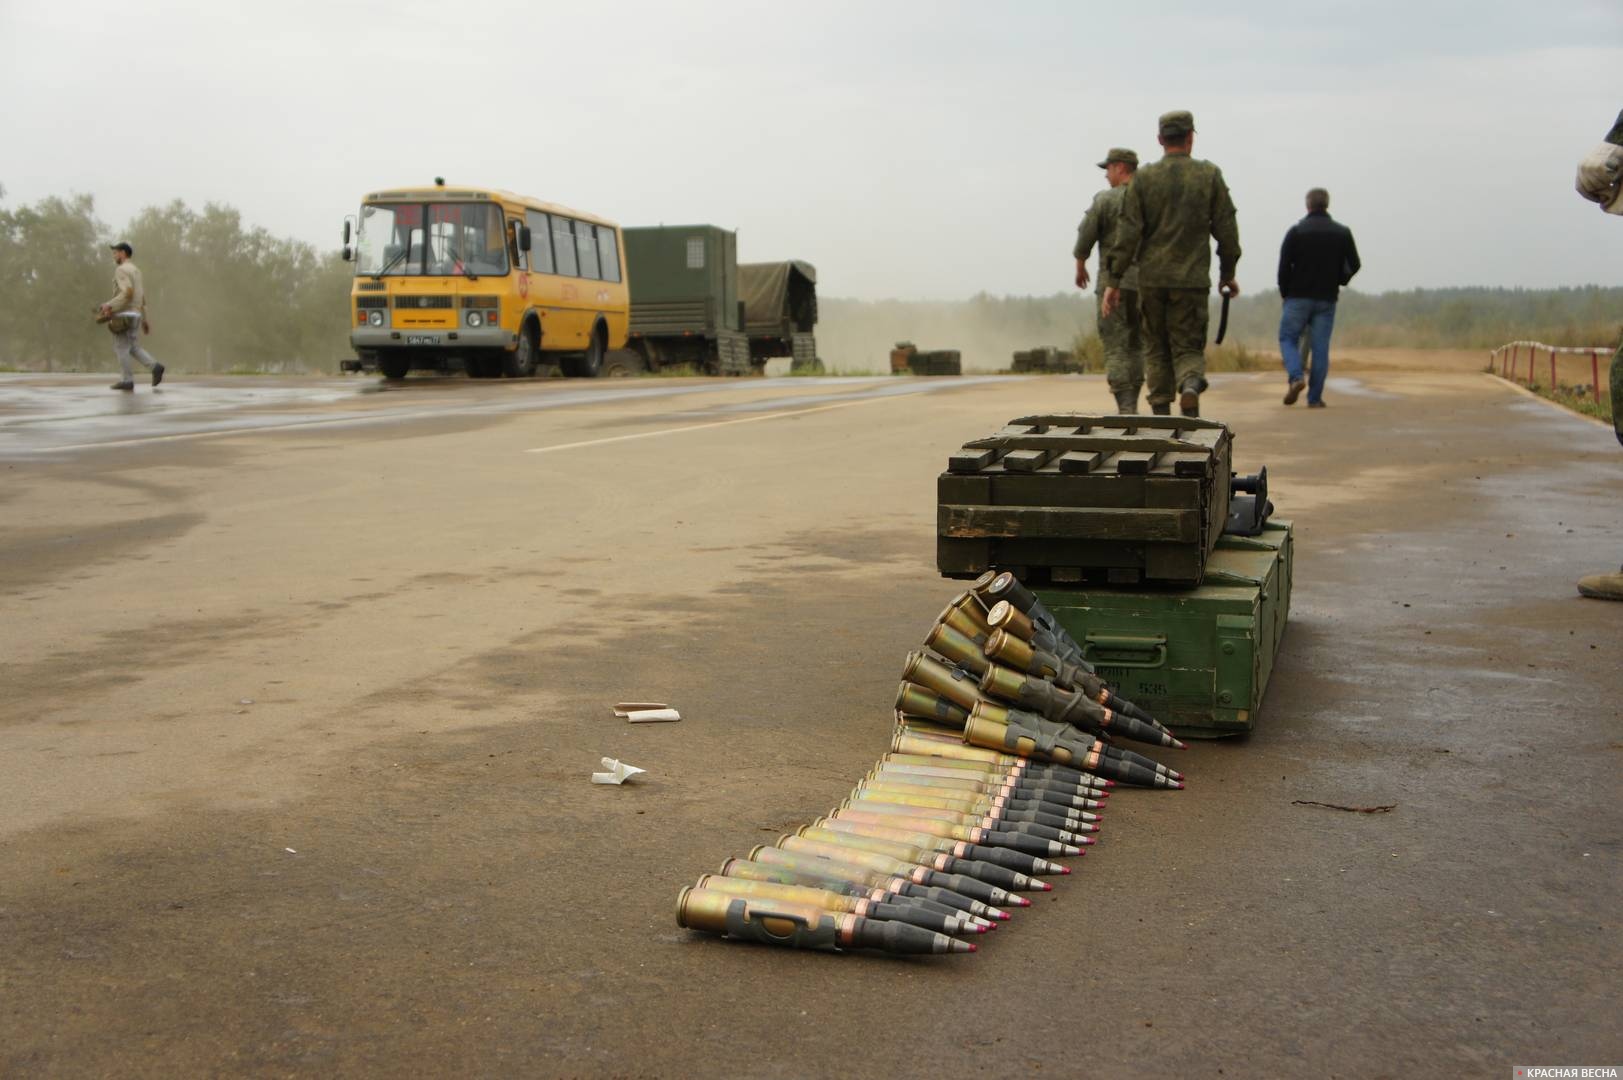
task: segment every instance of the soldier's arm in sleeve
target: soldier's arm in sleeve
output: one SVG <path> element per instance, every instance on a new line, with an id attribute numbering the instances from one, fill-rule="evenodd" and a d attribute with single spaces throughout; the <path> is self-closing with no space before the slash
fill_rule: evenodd
<path id="1" fill-rule="evenodd" d="M 1241 256 L 1236 210 L 1220 169 L 1216 173 L 1213 189 L 1212 222 L 1211 234 L 1216 239 L 1220 282 L 1234 282 L 1237 264 Z"/>
<path id="2" fill-rule="evenodd" d="M 1086 288 L 1089 280 L 1085 264 L 1088 258 L 1099 241 L 1099 200 L 1097 196 L 1086 212 L 1079 227 L 1077 240 L 1072 253 L 1076 261 L 1076 283 L 1079 288 Z M 1100 249 L 1101 273 L 1105 253 Z"/>
<path id="3" fill-rule="evenodd" d="M 1342 274 L 1340 283 L 1345 287 L 1361 268 L 1361 263 L 1352 232 L 1349 228 L 1345 233 L 1346 245 L 1343 259 Z"/>

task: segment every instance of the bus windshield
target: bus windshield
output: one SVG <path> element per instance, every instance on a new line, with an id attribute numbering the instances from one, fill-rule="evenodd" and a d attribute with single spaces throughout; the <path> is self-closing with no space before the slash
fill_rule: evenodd
<path id="1" fill-rule="evenodd" d="M 356 275 L 457 276 L 505 275 L 508 271 L 508 247 L 501 208 L 490 204 L 443 203 L 381 203 L 363 205 L 358 223 Z"/>

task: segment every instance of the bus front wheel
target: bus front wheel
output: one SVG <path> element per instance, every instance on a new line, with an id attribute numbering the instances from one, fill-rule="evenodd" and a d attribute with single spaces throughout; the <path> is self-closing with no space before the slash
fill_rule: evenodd
<path id="1" fill-rule="evenodd" d="M 505 353 L 502 360 L 504 372 L 509 378 L 529 378 L 533 376 L 539 353 L 534 325 L 527 323 L 521 331 L 516 349 L 509 353 Z"/>
<path id="2" fill-rule="evenodd" d="M 410 361 L 406 358 L 385 353 L 379 359 L 378 366 L 381 373 L 386 380 L 397 381 L 405 379 L 411 368 Z"/>

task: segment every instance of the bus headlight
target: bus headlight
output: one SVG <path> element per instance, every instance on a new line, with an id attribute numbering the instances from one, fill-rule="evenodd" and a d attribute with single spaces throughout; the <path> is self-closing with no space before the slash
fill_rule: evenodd
<path id="1" fill-rule="evenodd" d="M 367 320 L 372 327 L 381 327 L 384 321 L 382 311 L 374 310 L 368 313 Z"/>
<path id="2" fill-rule="evenodd" d="M 471 328 L 477 328 L 483 326 L 484 322 L 484 315 L 479 311 L 468 311 L 466 314 L 466 324 Z"/>

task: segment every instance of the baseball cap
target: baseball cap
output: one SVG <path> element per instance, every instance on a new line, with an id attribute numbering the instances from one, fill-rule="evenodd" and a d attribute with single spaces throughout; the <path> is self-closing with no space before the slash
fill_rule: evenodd
<path id="1" fill-rule="evenodd" d="M 1104 160 L 1098 163 L 1098 167 L 1105 168 L 1110 164 L 1120 162 L 1129 164 L 1135 167 L 1138 165 L 1138 155 L 1131 149 L 1117 147 L 1109 150 Z"/>
<path id="2" fill-rule="evenodd" d="M 129 243 L 122 241 L 111 246 L 110 250 L 122 251 L 126 256 L 133 257 L 133 249 Z"/>
<path id="3" fill-rule="evenodd" d="M 1186 110 L 1176 110 L 1162 114 L 1158 120 L 1159 135 L 1164 138 L 1179 138 L 1188 133 L 1196 130 L 1192 113 Z"/>

